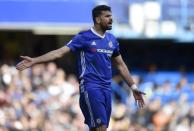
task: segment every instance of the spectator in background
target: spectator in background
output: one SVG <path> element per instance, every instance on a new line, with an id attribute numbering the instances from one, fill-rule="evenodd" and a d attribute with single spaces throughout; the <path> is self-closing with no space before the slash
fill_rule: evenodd
<path id="1" fill-rule="evenodd" d="M 35 81 L 31 81 L 38 75 L 32 75 L 34 70 L 41 70 L 37 69 L 26 70 L 22 72 L 18 72 L 13 66 L 9 66 L 5 64 L 0 66 L 0 79 L 1 77 L 0 86 L 0 99 L 1 103 L 0 110 L 0 130 L 38 130 L 38 129 L 51 131 L 59 129 L 63 130 L 67 130 L 84 131 L 87 129 L 82 122 L 79 122 L 84 120 L 78 105 L 79 95 L 77 92 L 79 88 L 77 88 L 78 82 L 74 75 L 67 75 L 67 77 L 64 81 L 72 85 L 75 90 L 75 94 L 73 94 L 69 97 L 67 101 L 61 102 L 60 100 L 63 94 L 53 95 L 48 90 L 52 80 L 56 76 L 57 70 L 61 70 L 55 64 L 56 68 L 53 74 L 53 77 L 48 77 L 47 83 L 43 74 L 51 75 L 48 73 L 47 66 L 49 64 L 45 64 L 38 66 L 34 66 L 31 68 L 41 68 L 42 73 L 39 78 L 42 84 L 39 85 L 35 84 Z M 194 92 L 194 85 L 192 81 L 188 81 L 187 84 L 191 90 L 190 92 L 181 93 L 175 100 L 174 98 L 162 105 L 161 96 L 157 96 L 153 100 L 152 95 L 158 94 L 158 90 L 152 90 L 151 97 L 147 97 L 146 104 L 144 110 L 138 110 L 134 107 L 133 109 L 134 103 L 128 104 L 118 103 L 118 100 L 112 101 L 113 105 L 113 112 L 111 117 L 110 126 L 107 130 L 114 130 L 115 126 L 120 129 L 120 128 L 125 129 L 129 128 L 128 131 L 139 130 L 145 131 L 154 130 L 158 125 L 156 124 L 161 124 L 161 120 L 169 114 L 171 118 L 164 124 L 162 128 L 170 131 L 173 130 L 188 129 L 192 131 L 194 128 L 194 102 L 192 93 Z M 139 83 L 141 88 L 146 91 L 149 87 L 151 88 L 154 81 L 144 82 L 144 76 L 137 76 L 142 77 L 142 81 Z M 156 85 L 156 89 L 162 90 L 163 86 Z M 133 97 L 127 96 L 127 99 L 132 102 Z M 171 81 L 170 88 L 174 90 L 175 88 Z M 160 118 L 159 116 L 164 113 L 166 114 Z M 36 119 L 40 119 L 38 121 L 41 125 L 36 122 Z M 128 125 L 128 127 L 124 126 L 119 125 Z M 125 110 L 122 109 L 124 105 Z M 162 111 L 163 113 L 157 113 Z M 118 108 L 122 107 L 121 109 Z"/>

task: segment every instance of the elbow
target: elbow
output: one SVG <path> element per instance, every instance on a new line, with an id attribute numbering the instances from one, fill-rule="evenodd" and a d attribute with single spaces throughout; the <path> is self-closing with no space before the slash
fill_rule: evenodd
<path id="1" fill-rule="evenodd" d="M 119 72 L 124 72 L 122 73 L 127 72 L 128 72 L 128 69 L 126 65 L 122 64 L 123 65 L 119 65 L 118 68 Z"/>
<path id="2" fill-rule="evenodd" d="M 63 48 L 65 47 L 61 48 L 55 51 L 56 52 L 55 55 L 56 53 L 56 58 L 61 58 L 62 57 L 69 51 L 68 48 Z"/>
<path id="3" fill-rule="evenodd" d="M 124 69 L 124 67 L 120 65 L 118 65 L 117 70 L 118 68 L 119 72 L 122 72 Z"/>
<path id="4" fill-rule="evenodd" d="M 53 55 L 55 60 L 56 59 L 63 57 L 62 56 L 64 55 L 62 53 L 57 51 L 58 50 L 55 50 Z"/>

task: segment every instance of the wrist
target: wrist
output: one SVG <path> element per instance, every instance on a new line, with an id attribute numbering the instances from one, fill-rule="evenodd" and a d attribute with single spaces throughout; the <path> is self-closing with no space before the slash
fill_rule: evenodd
<path id="1" fill-rule="evenodd" d="M 130 88 L 133 90 L 137 90 L 138 88 L 136 84 L 133 84 L 133 86 L 132 84 Z"/>
<path id="2" fill-rule="evenodd" d="M 39 60 L 36 58 L 32 58 L 32 63 L 35 64 L 39 63 Z"/>

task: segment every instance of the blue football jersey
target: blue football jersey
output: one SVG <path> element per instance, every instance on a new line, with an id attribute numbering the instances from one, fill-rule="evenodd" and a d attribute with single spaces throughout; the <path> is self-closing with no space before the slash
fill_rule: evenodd
<path id="1" fill-rule="evenodd" d="M 78 70 L 80 81 L 87 83 L 99 84 L 106 85 L 111 85 L 112 71 L 111 57 L 114 57 L 119 55 L 119 44 L 116 39 L 113 35 L 107 32 L 103 35 L 105 36 L 100 36 L 92 27 L 90 30 L 84 31 L 77 34 L 67 45 L 71 50 L 71 51 L 75 53 L 77 58 Z"/>

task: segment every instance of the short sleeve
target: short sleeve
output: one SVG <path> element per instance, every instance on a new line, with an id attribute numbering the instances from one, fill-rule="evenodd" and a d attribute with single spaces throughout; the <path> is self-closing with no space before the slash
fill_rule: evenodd
<path id="1" fill-rule="evenodd" d="M 83 48 L 83 44 L 82 41 L 81 36 L 82 35 L 78 34 L 77 35 L 73 37 L 73 39 L 69 42 L 68 42 L 66 46 L 70 48 L 71 50 L 71 51 L 75 52 Z"/>
<path id="2" fill-rule="evenodd" d="M 120 51 L 119 44 L 117 40 L 115 40 L 115 49 L 114 49 L 112 57 L 116 57 L 120 55 Z"/>

